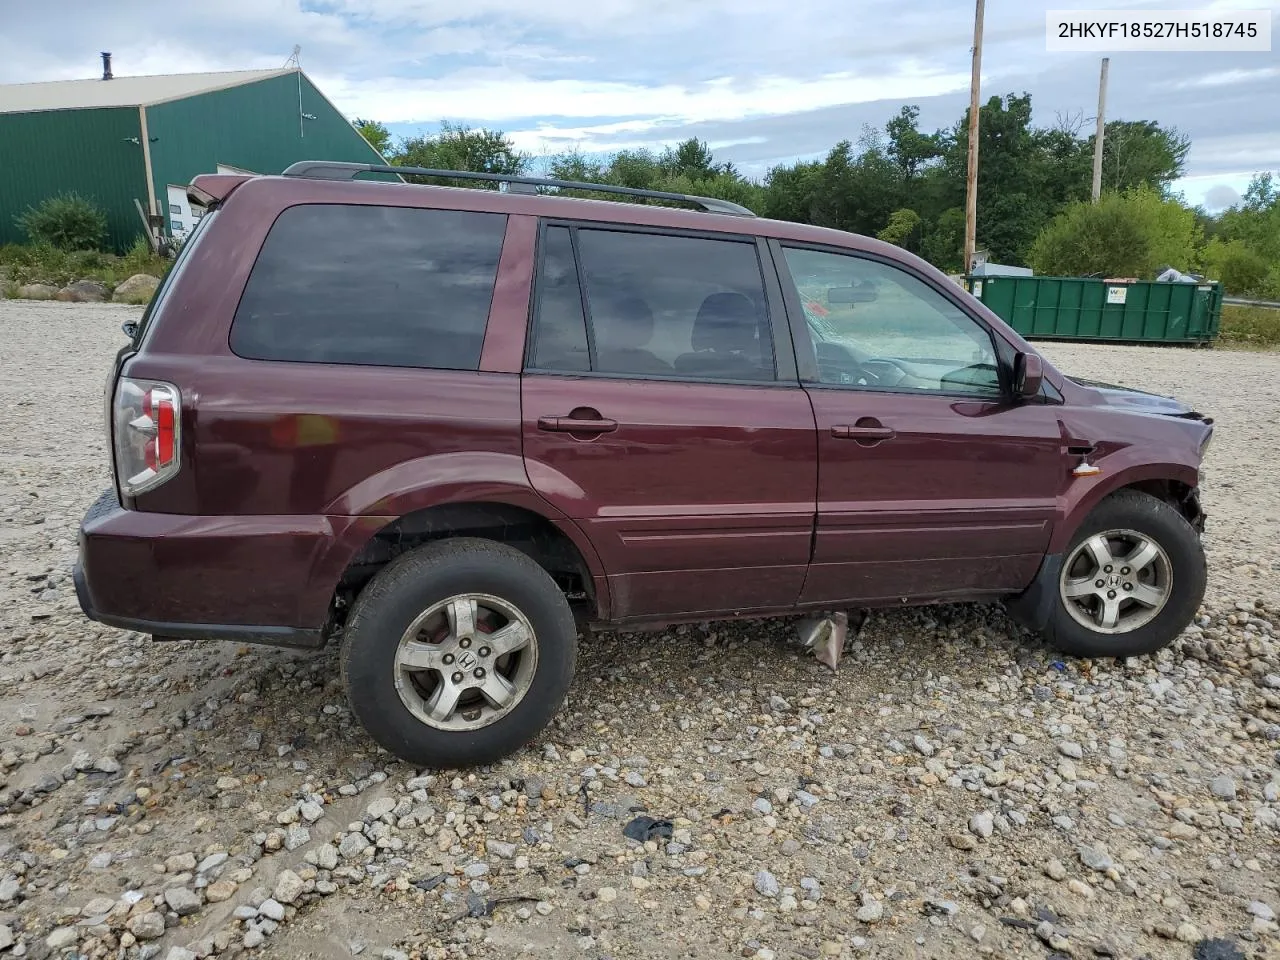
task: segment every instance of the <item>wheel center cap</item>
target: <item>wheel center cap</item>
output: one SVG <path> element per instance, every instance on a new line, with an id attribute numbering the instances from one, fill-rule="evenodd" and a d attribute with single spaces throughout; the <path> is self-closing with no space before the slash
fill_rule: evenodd
<path id="1" fill-rule="evenodd" d="M 1113 574 L 1109 576 L 1108 581 L 1108 586 L 1113 587 L 1118 587 L 1121 583 L 1121 576 Z"/>
<path id="2" fill-rule="evenodd" d="M 479 661 L 475 655 L 468 651 L 463 651 L 459 656 L 457 661 L 460 667 L 465 670 L 472 670 L 478 665 Z"/>

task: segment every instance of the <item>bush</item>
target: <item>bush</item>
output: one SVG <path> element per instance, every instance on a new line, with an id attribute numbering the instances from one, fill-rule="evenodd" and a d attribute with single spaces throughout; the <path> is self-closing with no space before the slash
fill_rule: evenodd
<path id="1" fill-rule="evenodd" d="M 1268 262 L 1266 258 L 1240 240 L 1223 241 L 1219 238 L 1214 238 L 1205 249 L 1205 265 L 1208 278 L 1221 281 L 1226 292 L 1236 296 L 1266 299 L 1280 296 L 1280 272 Z"/>
<path id="2" fill-rule="evenodd" d="M 1186 272 L 1199 265 L 1203 232 L 1194 211 L 1149 189 L 1103 195 L 1098 203 L 1078 202 L 1065 209 L 1037 237 L 1031 248 L 1030 264 L 1039 274 L 1077 276 L 1099 273 L 1107 277 L 1132 277 L 1153 281 L 1160 266 L 1169 265 Z"/>
<path id="3" fill-rule="evenodd" d="M 46 199 L 37 206 L 29 208 L 14 220 L 35 245 L 46 244 L 61 250 L 74 251 L 100 249 L 106 236 L 107 226 L 106 214 L 99 206 L 75 193 L 66 193 Z"/>
<path id="4" fill-rule="evenodd" d="M 111 288 L 131 276 L 142 272 L 162 279 L 172 262 L 152 254 L 145 240 L 139 239 L 124 257 L 93 251 L 65 251 L 48 244 L 26 245 L 7 244 L 0 247 L 0 270 L 15 285 L 40 282 L 61 286 L 78 279 L 99 280 Z"/>
<path id="5" fill-rule="evenodd" d="M 1228 304 L 1223 307 L 1220 337 L 1222 342 L 1259 347 L 1273 347 L 1280 346 L 1280 310 L 1267 308 L 1238 306 Z"/>

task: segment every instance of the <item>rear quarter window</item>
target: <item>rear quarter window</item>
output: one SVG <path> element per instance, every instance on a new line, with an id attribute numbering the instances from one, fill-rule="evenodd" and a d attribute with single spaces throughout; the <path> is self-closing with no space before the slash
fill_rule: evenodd
<path id="1" fill-rule="evenodd" d="M 250 275 L 231 328 L 230 347 L 238 356 L 261 360 L 477 370 L 507 221 L 503 214 L 356 205 L 310 204 L 287 208 L 274 223 Z"/>

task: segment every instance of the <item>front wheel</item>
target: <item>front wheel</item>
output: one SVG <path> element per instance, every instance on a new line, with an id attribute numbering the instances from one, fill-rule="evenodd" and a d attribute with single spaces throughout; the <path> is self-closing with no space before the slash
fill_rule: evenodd
<path id="1" fill-rule="evenodd" d="M 1121 491 L 1103 500 L 1082 523 L 1064 557 L 1046 636 L 1055 646 L 1069 654 L 1087 657 L 1127 657 L 1151 654 L 1167 645 L 1188 625 L 1203 599 L 1207 576 L 1205 556 L 1197 533 L 1178 511 L 1165 502 L 1138 491 Z"/>
<path id="2" fill-rule="evenodd" d="M 463 767 L 495 761 L 521 748 L 544 728 L 564 701 L 572 678 L 576 656 L 576 626 L 566 599 L 550 576 L 530 558 L 505 544 L 460 537 L 431 544 L 402 555 L 377 574 L 359 596 L 345 625 L 340 660 L 348 701 L 357 719 L 378 744 L 405 761 L 424 767 Z"/>

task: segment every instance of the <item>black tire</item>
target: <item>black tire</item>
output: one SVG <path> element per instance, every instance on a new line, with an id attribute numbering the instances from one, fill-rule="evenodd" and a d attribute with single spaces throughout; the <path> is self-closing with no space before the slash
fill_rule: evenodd
<path id="1" fill-rule="evenodd" d="M 1064 562 L 1082 542 L 1099 533 L 1112 530 L 1131 530 L 1153 540 L 1167 555 L 1172 574 L 1171 595 L 1154 618 L 1129 632 L 1110 634 L 1090 629 L 1074 618 L 1068 610 L 1057 580 L 1052 585 L 1052 613 L 1044 633 L 1049 642 L 1064 653 L 1089 658 L 1125 658 L 1152 654 L 1164 647 L 1177 637 L 1193 618 L 1203 599 L 1207 575 L 1205 555 L 1197 532 L 1173 506 L 1148 494 L 1124 489 L 1108 497 L 1096 506 L 1077 530 L 1064 556 Z"/>
<path id="2" fill-rule="evenodd" d="M 538 736 L 562 705 L 575 669 L 577 629 L 566 598 L 546 571 L 526 555 L 506 545 L 481 539 L 459 538 L 432 543 L 400 556 L 378 573 L 360 594 L 345 624 L 340 654 L 342 680 L 351 709 L 364 728 L 378 744 L 401 759 L 420 767 L 457 768 L 493 762 L 516 751 Z M 519 608 L 532 626 L 537 646 L 537 663 L 528 692 L 510 712 L 478 730 L 444 731 L 421 721 L 404 705 L 396 688 L 396 655 L 402 636 L 417 617 L 434 604 L 463 593 L 487 593 Z"/>

